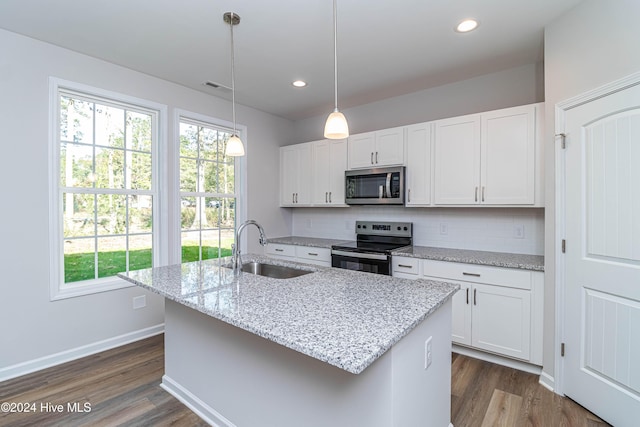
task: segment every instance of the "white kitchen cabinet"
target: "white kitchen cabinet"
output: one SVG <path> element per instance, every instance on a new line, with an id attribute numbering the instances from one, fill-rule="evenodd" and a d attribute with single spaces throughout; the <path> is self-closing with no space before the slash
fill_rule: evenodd
<path id="1" fill-rule="evenodd" d="M 281 147 L 280 150 L 280 206 L 286 207 L 291 206 L 310 206 L 311 204 L 311 151 L 312 143 L 304 143 Z"/>
<path id="2" fill-rule="evenodd" d="M 347 139 L 341 140 L 327 140 L 317 141 L 312 143 L 312 166 L 313 174 L 311 203 L 315 206 L 345 206 L 345 170 L 347 170 Z"/>
<path id="3" fill-rule="evenodd" d="M 432 179 L 432 135 L 433 123 L 424 123 L 407 127 L 407 135 L 406 190 L 406 206 L 427 206 L 431 204 Z"/>
<path id="4" fill-rule="evenodd" d="M 264 253 L 271 257 L 279 259 L 318 265 L 327 267 L 331 267 L 331 249 L 327 248 L 322 248 L 303 246 L 274 243 L 270 243 L 264 247 Z"/>
<path id="5" fill-rule="evenodd" d="M 393 265 L 405 265 L 406 268 L 393 269 L 393 276 L 413 279 L 421 278 L 456 283 L 462 287 L 452 298 L 452 342 L 464 346 L 526 361 L 538 365 L 542 364 L 543 288 L 543 272 L 460 263 L 428 260 L 420 260 L 419 268 L 415 267 L 416 258 L 393 256 Z"/>
<path id="6" fill-rule="evenodd" d="M 435 125 L 434 154 L 435 186 L 434 205 L 488 205 L 495 206 L 542 205 L 541 187 L 542 171 L 540 164 L 542 157 L 537 140 L 542 132 L 536 124 L 536 111 L 542 107 L 538 105 L 528 105 L 437 121 Z"/>
<path id="7" fill-rule="evenodd" d="M 348 138 L 348 161 L 349 169 L 370 168 L 398 165 L 404 165 L 404 127 L 400 127 L 353 135 Z"/>

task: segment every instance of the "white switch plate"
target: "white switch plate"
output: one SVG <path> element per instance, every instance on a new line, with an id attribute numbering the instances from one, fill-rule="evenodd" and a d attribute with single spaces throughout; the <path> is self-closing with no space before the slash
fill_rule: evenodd
<path id="1" fill-rule="evenodd" d="M 145 295 L 141 295 L 133 298 L 133 309 L 138 309 L 142 308 L 146 306 L 146 297 Z"/>
<path id="2" fill-rule="evenodd" d="M 428 369 L 432 362 L 432 337 L 429 337 L 425 342 L 425 359 L 424 370 Z"/>
<path id="3" fill-rule="evenodd" d="M 515 225 L 514 228 L 514 236 L 512 237 L 522 239 L 524 238 L 524 225 Z"/>
<path id="4" fill-rule="evenodd" d="M 447 235 L 448 233 L 448 224 L 446 223 L 440 223 L 440 234 L 443 235 Z"/>

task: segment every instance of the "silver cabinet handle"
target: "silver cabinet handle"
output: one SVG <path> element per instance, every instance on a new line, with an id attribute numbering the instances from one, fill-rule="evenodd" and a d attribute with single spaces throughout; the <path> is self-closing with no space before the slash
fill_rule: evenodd
<path id="1" fill-rule="evenodd" d="M 466 291 L 466 303 L 468 306 L 469 302 L 469 288 L 467 288 Z"/>
<path id="2" fill-rule="evenodd" d="M 376 151 L 375 159 L 375 163 L 378 164 L 378 152 Z"/>
<path id="3" fill-rule="evenodd" d="M 478 202 L 478 188 L 476 185 L 475 190 L 475 202 Z"/>
<path id="4" fill-rule="evenodd" d="M 481 201 L 484 202 L 485 200 L 485 187 L 483 186 L 482 185 Z"/>
<path id="5" fill-rule="evenodd" d="M 313 256 L 318 256 L 318 253 L 314 253 L 308 252 L 308 255 Z"/>
<path id="6" fill-rule="evenodd" d="M 273 250 L 277 251 L 275 252 L 284 252 L 284 250 L 282 249 L 277 248 Z"/>
<path id="7" fill-rule="evenodd" d="M 329 203 L 332 203 L 332 193 L 330 190 L 329 195 Z"/>
<path id="8" fill-rule="evenodd" d="M 481 277 L 481 275 L 477 273 L 473 273 L 463 272 L 462 274 L 466 276 Z"/>
<path id="9" fill-rule="evenodd" d="M 477 290 L 478 289 L 474 288 L 474 297 L 473 295 L 474 301 L 474 305 L 477 305 Z"/>
<path id="10" fill-rule="evenodd" d="M 373 158 L 374 154 L 375 153 L 371 152 L 371 164 L 374 164 Z"/>
<path id="11" fill-rule="evenodd" d="M 328 203 L 328 194 L 329 193 L 325 192 L 325 203 Z"/>
<path id="12" fill-rule="evenodd" d="M 295 193 L 292 193 L 292 203 L 295 203 Z"/>
<path id="13" fill-rule="evenodd" d="M 295 196 L 295 203 L 298 203 L 298 194 L 296 191 Z"/>
<path id="14" fill-rule="evenodd" d="M 407 268 L 411 269 L 413 266 L 410 265 L 398 264 L 398 267 Z"/>
<path id="15" fill-rule="evenodd" d="M 408 200 L 407 200 L 410 204 L 411 200 L 411 191 L 412 190 L 408 189 Z"/>

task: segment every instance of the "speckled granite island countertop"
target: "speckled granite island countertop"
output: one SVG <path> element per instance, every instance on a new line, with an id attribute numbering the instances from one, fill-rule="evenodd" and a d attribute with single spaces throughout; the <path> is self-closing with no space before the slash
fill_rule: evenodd
<path id="1" fill-rule="evenodd" d="M 423 280 L 413 281 L 385 276 L 274 259 L 258 255 L 243 255 L 243 262 L 258 261 L 314 271 L 312 273 L 290 279 L 276 279 L 244 273 L 235 278 L 231 270 L 221 266 L 229 262 L 229 258 L 181 264 L 135 271 L 118 275 L 124 279 L 198 311 L 354 374 L 361 372 L 448 300 L 460 287 L 455 284 Z"/>
<path id="2" fill-rule="evenodd" d="M 320 248 L 325 248 L 330 249 L 334 245 L 335 245 L 347 242 L 346 240 L 342 240 L 319 238 L 310 237 L 292 236 L 269 238 L 267 243 L 285 244 L 299 246 L 315 247 Z"/>
<path id="3" fill-rule="evenodd" d="M 499 267 L 522 269 L 537 271 L 544 271 L 544 256 L 506 253 L 480 251 L 418 246 L 414 246 L 396 250 L 392 252 L 392 256 L 402 256 L 433 260 L 455 262 L 484 265 Z"/>

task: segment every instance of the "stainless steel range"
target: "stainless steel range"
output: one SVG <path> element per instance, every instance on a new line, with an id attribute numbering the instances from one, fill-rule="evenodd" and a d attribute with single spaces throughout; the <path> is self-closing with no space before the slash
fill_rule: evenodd
<path id="1" fill-rule="evenodd" d="M 357 241 L 332 246 L 332 266 L 345 269 L 361 271 L 387 275 L 391 275 L 391 251 L 403 247 L 412 245 L 412 222 L 356 221 L 356 228 Z"/>

